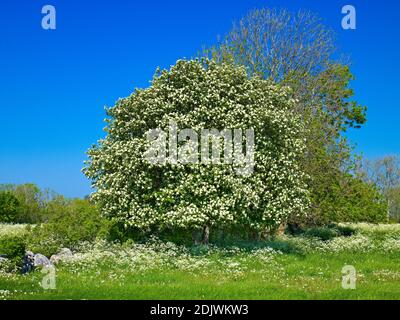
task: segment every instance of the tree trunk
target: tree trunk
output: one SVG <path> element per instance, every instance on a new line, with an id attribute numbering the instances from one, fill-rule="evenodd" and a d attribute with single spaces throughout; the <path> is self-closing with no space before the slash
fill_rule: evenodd
<path id="1" fill-rule="evenodd" d="M 250 232 L 251 238 L 254 242 L 258 242 L 259 241 L 261 237 L 259 232 L 254 230 L 255 231 L 252 231 Z"/>
<path id="2" fill-rule="evenodd" d="M 204 225 L 203 231 L 203 235 L 202 242 L 204 245 L 208 245 L 209 243 L 209 237 L 210 229 L 208 225 L 206 225 L 205 227 Z"/>
<path id="3" fill-rule="evenodd" d="M 284 234 L 286 229 L 287 225 L 284 221 L 283 223 L 281 223 L 277 230 L 276 235 L 281 236 Z"/>

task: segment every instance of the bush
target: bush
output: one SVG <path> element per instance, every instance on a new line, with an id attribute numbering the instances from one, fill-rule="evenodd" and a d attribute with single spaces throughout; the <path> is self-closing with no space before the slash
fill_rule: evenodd
<path id="1" fill-rule="evenodd" d="M 384 198 L 375 185 L 367 183 L 352 175 L 340 172 L 337 172 L 330 177 L 326 183 L 325 188 L 318 189 L 318 206 L 313 207 L 308 214 L 304 216 L 290 217 L 289 224 L 305 229 L 306 228 L 318 226 L 325 226 L 331 223 L 350 222 L 357 222 L 380 223 L 387 221 L 387 204 Z"/>
<path id="2" fill-rule="evenodd" d="M 384 198 L 375 185 L 363 181 L 355 177 L 349 176 L 337 193 L 336 208 L 336 213 L 335 217 L 332 217 L 334 222 L 359 222 L 380 223 L 387 222 L 388 218 L 387 211 L 388 213 L 387 204 Z"/>
<path id="3" fill-rule="evenodd" d="M 350 226 L 341 225 L 337 225 L 336 227 L 340 234 L 341 235 L 347 237 L 354 235 L 356 233 L 356 229 Z"/>
<path id="4" fill-rule="evenodd" d="M 15 204 L 17 204 L 17 210 L 13 212 L 13 216 L 12 220 L 1 220 L 1 212 L 3 211 L 0 203 L 0 221 L 27 224 L 35 224 L 44 222 L 46 219 L 46 214 L 48 211 L 47 205 L 48 206 L 56 196 L 56 194 L 50 190 L 41 190 L 37 185 L 29 183 L 19 185 L 7 184 L 0 184 L 0 194 L 5 193 L 12 197 Z"/>
<path id="5" fill-rule="evenodd" d="M 12 222 L 16 222 L 18 213 L 20 207 L 20 203 L 13 193 L 10 191 L 4 191 L 0 192 L 0 222 L 4 222 L 8 223 Z"/>
<path id="6" fill-rule="evenodd" d="M 266 243 L 269 247 L 276 251 L 278 251 L 287 254 L 295 254 L 304 255 L 304 250 L 291 241 L 287 239 L 275 239 L 277 240 L 267 241 Z"/>
<path id="7" fill-rule="evenodd" d="M 44 195 L 43 193 L 37 185 L 30 183 L 19 185 L 13 187 L 13 193 L 19 201 L 20 205 L 18 212 L 17 223 L 29 223 L 33 224 L 42 222 L 42 215 L 43 207 L 45 206 Z"/>
<path id="8" fill-rule="evenodd" d="M 356 229 L 353 227 L 348 225 L 331 223 L 321 227 L 316 227 L 302 228 L 290 226 L 287 229 L 287 233 L 293 236 L 303 236 L 311 238 L 317 238 L 323 241 L 327 241 L 339 236 L 350 237 L 356 233 Z"/>
<path id="9" fill-rule="evenodd" d="M 20 265 L 25 254 L 26 249 L 25 240 L 24 236 L 18 235 L 0 235 L 0 254 L 6 256 L 6 258 L 11 260 L 15 264 Z"/>
<path id="10" fill-rule="evenodd" d="M 318 238 L 324 241 L 330 240 L 340 235 L 339 231 L 338 230 L 334 228 L 322 227 L 318 227 L 316 228 L 312 228 L 305 231 L 304 235 L 308 237 L 313 237 Z"/>
<path id="11" fill-rule="evenodd" d="M 98 238 L 103 238 L 107 236 L 109 226 L 109 222 L 101 216 L 95 205 L 86 200 L 77 199 L 70 201 L 65 205 L 58 205 L 53 202 L 53 210 L 48 217 L 48 222 L 37 226 L 32 229 L 28 241 L 28 248 L 34 252 L 39 252 L 47 256 L 54 254 L 62 247 L 68 247 L 72 249 L 76 247 L 80 242 L 87 241 L 92 241 Z M 56 199 L 57 202 L 66 201 L 62 199 Z"/>

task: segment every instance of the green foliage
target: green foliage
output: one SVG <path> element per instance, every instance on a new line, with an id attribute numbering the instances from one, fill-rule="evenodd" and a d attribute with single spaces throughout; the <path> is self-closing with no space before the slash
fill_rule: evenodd
<path id="1" fill-rule="evenodd" d="M 147 234 L 142 231 L 136 228 L 130 227 L 129 228 L 125 227 L 123 223 L 110 220 L 109 225 L 109 230 L 108 234 L 107 239 L 111 241 L 124 242 L 131 240 L 140 241 L 144 239 L 147 239 Z"/>
<path id="2" fill-rule="evenodd" d="M 5 255 L 7 259 L 10 259 L 12 263 L 16 265 L 20 265 L 24 256 L 26 244 L 25 243 L 25 237 L 21 235 L 0 235 L 0 254 Z"/>
<path id="3" fill-rule="evenodd" d="M 0 222 L 6 222 L 8 223 L 12 222 L 16 222 L 17 218 L 18 211 L 20 207 L 20 203 L 13 193 L 9 191 L 1 191 L 0 194 Z"/>
<path id="4" fill-rule="evenodd" d="M 323 113 L 326 126 L 333 126 L 338 133 L 352 127 L 357 128 L 366 123 L 366 114 L 367 108 L 358 104 L 356 101 L 350 100 L 354 96 L 354 92 L 349 83 L 356 78 L 352 74 L 349 66 L 334 62 L 327 65 L 325 69 L 317 75 L 315 85 L 317 88 L 318 101 L 323 105 Z"/>
<path id="5" fill-rule="evenodd" d="M 330 240 L 338 236 L 339 236 L 339 231 L 333 228 L 323 227 L 314 227 L 316 228 L 311 228 L 307 230 L 306 231 L 304 234 L 305 236 L 310 237 L 315 237 L 320 239 L 324 241 Z"/>
<path id="6" fill-rule="evenodd" d="M 54 192 L 47 190 L 42 191 L 37 185 L 31 183 L 21 184 L 22 185 L 4 184 L 0 185 L 0 193 L 4 192 L 12 194 L 18 201 L 17 211 L 14 215 L 12 222 L 19 223 L 31 223 L 31 224 L 43 222 L 45 220 L 44 215 L 45 210 L 48 203 L 54 196 Z"/>
<path id="7" fill-rule="evenodd" d="M 216 61 L 226 61 L 245 66 L 251 76 L 255 74 L 267 79 L 272 79 L 276 82 L 291 86 L 298 101 L 297 112 L 307 116 L 318 117 L 323 127 L 324 133 L 332 137 L 349 127 L 358 127 L 366 122 L 366 108 L 352 99 L 354 93 L 350 86 L 350 81 L 354 79 L 349 66 L 334 60 L 335 48 L 334 34 L 323 22 L 319 16 L 308 11 L 291 12 L 284 9 L 279 10 L 266 8 L 252 10 L 244 17 L 234 24 L 231 30 L 218 46 L 206 51 L 207 56 L 211 55 Z"/>
<path id="8" fill-rule="evenodd" d="M 50 203 L 51 212 L 48 216 L 48 221 L 33 228 L 28 238 L 28 248 L 34 252 L 39 252 L 48 256 L 57 252 L 62 247 L 66 247 L 73 248 L 83 241 L 92 241 L 98 238 L 104 238 L 108 235 L 109 222 L 101 216 L 95 205 L 86 200 L 82 200 L 78 199 L 69 201 L 65 204 L 65 199 L 58 198 Z"/>
<path id="9" fill-rule="evenodd" d="M 334 193 L 336 196 L 336 208 L 333 221 L 338 222 L 363 222 L 378 223 L 387 222 L 387 204 L 383 196 L 375 186 L 349 175 L 344 177 L 343 181 L 337 186 L 335 186 Z"/>
<path id="10" fill-rule="evenodd" d="M 289 219 L 289 223 L 302 226 L 319 226 L 326 225 L 333 222 L 362 222 L 379 223 L 387 221 L 387 204 L 384 198 L 375 185 L 367 183 L 356 177 L 350 174 L 337 171 L 329 176 L 329 172 L 327 172 L 326 182 L 322 185 L 325 188 L 316 189 L 312 196 L 312 202 L 316 203 L 312 208 L 307 216 L 300 218 L 297 217 Z"/>
<path id="11" fill-rule="evenodd" d="M 63 215 L 65 211 L 67 211 L 71 203 L 71 200 L 69 200 L 62 196 L 58 195 L 59 196 L 55 196 L 52 200 L 48 201 L 42 209 L 41 216 L 41 222 L 48 223 L 46 222 L 52 221 L 56 218 L 57 218 Z"/>
<path id="12" fill-rule="evenodd" d="M 335 223 L 331 223 L 326 225 L 318 227 L 311 227 L 301 228 L 299 227 L 295 230 L 288 228 L 287 233 L 296 236 L 302 236 L 314 238 L 317 238 L 323 241 L 328 241 L 340 236 L 349 237 L 356 233 L 356 229 L 348 225 L 340 225 Z"/>
<path id="13" fill-rule="evenodd" d="M 17 223 L 37 223 L 41 221 L 42 208 L 44 207 L 43 194 L 40 189 L 37 185 L 30 183 L 25 184 L 14 186 L 13 193 L 16 197 L 21 205 L 19 209 Z"/>
<path id="14" fill-rule="evenodd" d="M 398 222 L 400 221 L 400 157 L 395 155 L 389 155 L 372 161 L 366 160 L 360 172 L 365 181 L 376 184 L 385 197 L 388 205 L 388 214 L 391 221 Z"/>
<path id="15" fill-rule="evenodd" d="M 199 245 L 202 243 L 202 229 L 196 228 L 158 228 L 146 231 L 136 228 L 131 227 L 127 228 L 121 223 L 115 223 L 111 223 L 108 239 L 112 241 L 126 242 L 127 241 L 132 240 L 140 242 L 145 242 L 155 237 L 163 241 L 170 242 L 180 245 L 190 246 L 194 244 Z M 209 241 L 211 244 L 222 245 L 235 244 L 242 241 L 251 241 L 254 246 L 255 241 L 260 240 L 259 233 L 251 229 L 247 229 L 243 226 L 222 229 L 218 228 L 210 228 L 210 237 Z"/>
<path id="16" fill-rule="evenodd" d="M 351 226 L 347 225 L 335 225 L 335 227 L 342 236 L 348 237 L 353 235 L 357 232 L 355 228 Z"/>
<path id="17" fill-rule="evenodd" d="M 387 192 L 387 198 L 389 199 L 388 203 L 389 205 L 389 209 L 390 217 L 391 221 L 399 223 L 400 221 L 400 186 L 392 188 Z"/>
<path id="18" fill-rule="evenodd" d="M 290 86 L 298 102 L 293 111 L 302 116 L 309 130 L 303 132 L 307 145 L 301 168 L 309 175 L 308 187 L 311 197 L 311 208 L 307 223 L 318 224 L 336 221 L 340 218 L 349 221 L 381 221 L 380 217 L 370 217 L 375 206 L 378 211 L 377 216 L 381 215 L 381 205 L 377 205 L 373 195 L 363 186 L 354 187 L 364 194 L 360 204 L 355 199 L 349 199 L 348 195 L 342 197 L 340 193 L 347 178 L 343 181 L 341 172 L 348 172 L 354 164 L 350 146 L 341 134 L 349 128 L 358 128 L 366 122 L 366 108 L 354 100 L 354 92 L 350 85 L 354 77 L 348 65 L 334 59 L 335 47 L 334 35 L 318 15 L 306 11 L 290 12 L 284 9 L 274 9 L 265 8 L 252 10 L 235 25 L 219 45 L 206 52 L 219 62 L 230 61 L 246 67 L 250 75 L 255 74 L 267 79 L 272 79 L 277 83 Z M 360 205 L 368 205 L 365 217 L 361 217 Z M 341 197 L 341 208 L 335 209 L 337 196 Z M 352 203 L 357 207 L 354 211 L 348 206 Z M 368 197 L 372 202 L 368 204 Z"/>

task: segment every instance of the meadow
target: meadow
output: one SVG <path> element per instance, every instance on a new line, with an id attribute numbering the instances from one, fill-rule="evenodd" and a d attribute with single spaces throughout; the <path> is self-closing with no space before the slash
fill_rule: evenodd
<path id="1" fill-rule="evenodd" d="M 400 295 L 400 225 L 384 225 L 354 224 L 345 226 L 355 232 L 348 235 L 339 235 L 326 239 L 318 233 L 311 235 L 283 235 L 273 240 L 251 243 L 245 241 L 227 245 L 191 246 L 181 246 L 154 238 L 144 243 L 126 242 L 122 244 L 103 241 L 82 243 L 73 256 L 56 264 L 56 288 L 52 290 L 44 290 L 40 284 L 44 276 L 40 270 L 24 275 L 17 272 L 11 272 L 0 268 L 0 299 L 398 299 Z M 347 265 L 355 266 L 356 274 L 356 289 L 342 289 L 342 268 Z M 24 226 L 1 225 L 0 234 L 27 232 Z"/>

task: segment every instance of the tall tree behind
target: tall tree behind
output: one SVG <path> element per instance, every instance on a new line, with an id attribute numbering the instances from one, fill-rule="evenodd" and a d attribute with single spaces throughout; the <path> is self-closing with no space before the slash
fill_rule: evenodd
<path id="1" fill-rule="evenodd" d="M 350 159 L 351 149 L 341 134 L 350 127 L 359 128 L 366 120 L 366 108 L 351 100 L 354 93 L 349 84 L 354 78 L 348 65 L 332 59 L 335 49 L 333 32 L 323 24 L 321 19 L 315 14 L 305 11 L 293 13 L 286 10 L 258 9 L 252 11 L 237 23 L 219 45 L 205 52 L 217 61 L 227 61 L 246 66 L 250 75 L 256 75 L 292 87 L 294 96 L 298 101 L 296 110 L 306 122 L 309 129 L 305 136 L 308 146 L 304 159 L 305 170 L 310 176 L 309 184 L 312 197 L 312 210 L 315 216 L 328 209 L 320 206 L 325 203 L 331 198 L 330 189 L 333 180 L 341 179 L 341 170 L 349 171 L 352 167 Z"/>
<path id="2" fill-rule="evenodd" d="M 395 220 L 400 221 L 400 157 L 395 155 L 390 155 L 374 160 L 366 160 L 361 171 L 365 180 L 378 186 L 378 187 L 384 195 L 388 204 L 388 216 Z"/>

